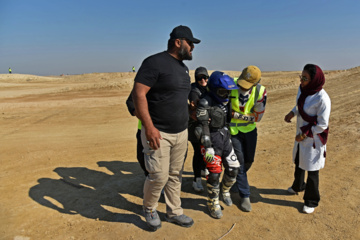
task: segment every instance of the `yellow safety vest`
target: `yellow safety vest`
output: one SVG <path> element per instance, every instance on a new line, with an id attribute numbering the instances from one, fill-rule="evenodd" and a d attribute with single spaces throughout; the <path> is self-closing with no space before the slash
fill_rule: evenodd
<path id="1" fill-rule="evenodd" d="M 231 106 L 232 110 L 239 113 L 243 115 L 247 115 L 254 112 L 254 106 L 255 104 L 263 94 L 265 90 L 265 87 L 259 84 L 255 85 L 257 86 L 253 86 L 253 89 L 246 104 L 245 103 L 244 111 L 241 111 L 239 105 L 240 107 L 239 100 L 239 92 L 236 88 L 236 90 L 231 90 L 230 99 L 231 97 Z M 230 131 L 231 135 L 237 135 L 239 131 L 245 133 L 249 132 L 255 129 L 256 127 L 256 123 L 232 118 L 230 124 Z M 239 78 L 234 78 L 235 84 L 237 84 L 237 79 Z"/>
<path id="2" fill-rule="evenodd" d="M 141 120 L 138 120 L 138 129 L 141 130 L 142 126 Z"/>

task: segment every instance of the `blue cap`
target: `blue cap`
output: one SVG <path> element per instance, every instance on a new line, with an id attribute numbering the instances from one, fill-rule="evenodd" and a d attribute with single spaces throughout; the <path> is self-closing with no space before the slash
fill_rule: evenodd
<path id="1" fill-rule="evenodd" d="M 239 88 L 235 83 L 233 79 L 228 75 L 223 72 L 217 71 L 216 71 L 211 74 L 211 75 L 208 82 L 209 89 L 224 88 L 228 90 L 239 89 Z"/>

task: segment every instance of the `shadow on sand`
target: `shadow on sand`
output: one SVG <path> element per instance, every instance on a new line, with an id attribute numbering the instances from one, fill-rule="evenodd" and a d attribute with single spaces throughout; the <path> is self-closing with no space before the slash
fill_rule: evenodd
<path id="1" fill-rule="evenodd" d="M 114 174 L 112 175 L 104 172 L 92 170 L 84 167 L 70 167 L 68 168 L 60 167 L 53 170 L 61 177 L 58 179 L 42 178 L 38 180 L 38 184 L 29 189 L 29 195 L 32 199 L 42 205 L 66 214 L 79 214 L 85 217 L 104 221 L 117 222 L 121 222 L 133 224 L 143 229 L 147 228 L 146 223 L 141 220 L 142 210 L 142 201 L 131 202 L 124 196 L 128 194 L 142 199 L 142 186 L 145 178 L 140 169 L 138 163 L 133 162 L 111 161 L 102 161 L 98 163 L 99 167 L 105 167 Z M 134 212 L 132 213 L 121 213 L 123 212 Z"/>
<path id="2" fill-rule="evenodd" d="M 113 222 L 120 222 L 133 224 L 141 229 L 148 230 L 146 223 L 142 218 L 142 205 L 143 185 L 145 177 L 137 162 L 126 162 L 114 160 L 115 161 L 101 161 L 97 163 L 99 167 L 105 167 L 108 171 L 104 172 L 90 169 L 83 167 L 60 167 L 53 170 L 59 175 L 59 179 L 44 178 L 38 179 L 38 184 L 30 188 L 29 195 L 33 200 L 46 207 L 51 208 L 63 214 L 79 214 L 84 217 L 99 220 Z M 187 198 L 182 198 L 182 207 L 200 211 L 206 211 L 203 199 Z M 182 180 L 188 182 L 192 181 L 192 177 L 186 177 Z M 160 219 L 164 219 L 165 213 L 159 212 Z M 130 202 L 127 198 L 127 195 L 134 196 Z M 159 202 L 164 202 L 164 196 L 161 196 Z M 109 171 L 113 173 L 111 174 L 105 173 Z M 189 191 L 190 186 L 185 188 Z"/>
<path id="3" fill-rule="evenodd" d="M 251 194 L 250 199 L 251 203 L 263 202 L 264 203 L 274 205 L 291 207 L 295 208 L 300 212 L 302 212 L 303 203 L 301 202 L 278 199 L 276 199 L 276 197 L 273 198 L 267 197 L 272 195 L 274 196 L 292 196 L 284 189 L 271 189 L 259 188 L 252 186 L 250 186 L 250 190 Z M 232 191 L 231 196 L 235 204 L 239 207 L 240 203 L 240 199 L 241 199 L 238 193 L 233 193 Z"/>

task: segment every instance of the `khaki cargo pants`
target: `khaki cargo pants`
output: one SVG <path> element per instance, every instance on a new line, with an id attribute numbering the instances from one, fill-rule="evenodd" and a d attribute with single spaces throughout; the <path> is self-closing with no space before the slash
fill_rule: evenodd
<path id="1" fill-rule="evenodd" d="M 155 209 L 157 208 L 162 189 L 164 188 L 166 206 L 166 212 L 169 217 L 179 216 L 183 214 L 183 210 L 181 207 L 181 201 L 180 197 L 181 189 L 182 175 L 187 148 L 188 138 L 188 130 L 186 129 L 180 133 L 172 134 L 160 132 L 162 139 L 160 142 L 160 148 L 156 150 L 151 149 L 147 143 L 144 126 L 141 131 L 141 137 L 144 150 L 145 162 L 146 170 L 150 173 L 146 178 L 143 191 L 144 192 L 143 201 L 144 207 L 148 209 Z"/>

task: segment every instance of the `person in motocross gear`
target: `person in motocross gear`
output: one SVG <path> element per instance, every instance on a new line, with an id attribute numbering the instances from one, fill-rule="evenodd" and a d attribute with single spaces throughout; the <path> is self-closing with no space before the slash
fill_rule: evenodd
<path id="1" fill-rule="evenodd" d="M 231 207 L 232 203 L 229 190 L 235 182 L 240 164 L 237 158 L 232 145 L 230 133 L 227 126 L 231 119 L 231 110 L 229 104 L 229 98 L 231 90 L 238 89 L 231 77 L 220 71 L 214 71 L 211 75 L 208 81 L 208 90 L 204 97 L 199 101 L 196 112 L 196 116 L 199 124 L 195 129 L 195 133 L 200 140 L 203 157 L 209 172 L 207 179 L 208 202 L 207 203 L 210 214 L 214 218 L 219 219 L 223 216 L 219 202 L 220 191 L 225 204 Z M 220 185 L 220 177 L 222 170 L 222 164 L 226 168 Z"/>

